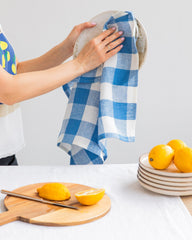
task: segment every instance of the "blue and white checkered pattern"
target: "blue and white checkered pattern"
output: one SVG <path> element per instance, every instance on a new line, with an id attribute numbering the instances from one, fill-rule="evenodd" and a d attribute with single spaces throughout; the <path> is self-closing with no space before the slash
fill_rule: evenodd
<path id="1" fill-rule="evenodd" d="M 64 150 L 71 156 L 70 165 L 81 164 L 103 164 L 107 157 L 106 138 L 116 138 L 127 142 L 131 142 L 135 141 L 135 131 L 136 115 L 139 57 L 137 50 L 136 43 L 137 38 L 136 34 L 137 28 L 137 23 L 131 12 L 125 11 L 120 11 L 110 17 L 103 27 L 103 32 L 114 25 L 117 31 L 123 30 L 125 39 L 123 42 L 123 48 L 116 54 L 110 58 L 98 67 L 76 78 L 69 83 L 63 86 L 65 92 L 69 99 L 61 130 L 58 137 L 58 141 L 57 145 Z"/>

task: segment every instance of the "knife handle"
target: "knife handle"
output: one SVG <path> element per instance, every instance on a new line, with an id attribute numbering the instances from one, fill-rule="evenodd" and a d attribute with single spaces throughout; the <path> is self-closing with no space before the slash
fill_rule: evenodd
<path id="1" fill-rule="evenodd" d="M 26 195 L 13 192 L 7 190 L 3 190 L 2 188 L 1 193 L 6 194 L 8 195 L 22 198 L 35 201 L 48 204 L 59 206 L 68 208 L 78 210 L 79 208 L 72 206 L 66 205 L 60 204 L 62 203 L 53 202 L 46 200 L 41 199 L 32 197 Z"/>

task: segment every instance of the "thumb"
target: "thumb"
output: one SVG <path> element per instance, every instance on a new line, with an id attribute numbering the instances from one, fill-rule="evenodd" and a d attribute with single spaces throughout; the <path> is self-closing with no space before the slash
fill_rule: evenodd
<path id="1" fill-rule="evenodd" d="M 83 31 L 84 29 L 93 27 L 98 23 L 92 22 L 85 22 L 81 24 L 80 25 L 80 30 Z"/>

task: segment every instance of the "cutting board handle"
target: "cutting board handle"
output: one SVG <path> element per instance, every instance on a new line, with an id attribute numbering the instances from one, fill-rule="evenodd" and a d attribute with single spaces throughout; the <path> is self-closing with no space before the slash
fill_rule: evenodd
<path id="1" fill-rule="evenodd" d="M 18 220 L 19 217 L 17 212 L 16 212 L 9 210 L 7 211 L 6 211 L 2 213 L 0 213 L 0 226 L 1 226 L 8 223 Z"/>

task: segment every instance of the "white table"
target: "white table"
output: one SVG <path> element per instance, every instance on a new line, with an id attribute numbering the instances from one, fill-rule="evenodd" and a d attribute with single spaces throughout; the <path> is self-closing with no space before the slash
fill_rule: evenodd
<path id="1" fill-rule="evenodd" d="M 160 239 L 171 240 L 187 240 L 192 239 L 192 218 L 182 201 L 179 197 L 170 197 L 157 194 L 144 189 L 139 183 L 136 176 L 138 164 L 114 164 L 106 165 L 60 166 L 14 166 L 0 167 L 0 188 L 11 190 L 26 185 L 41 182 L 55 181 L 59 182 L 73 182 L 99 188 L 102 187 L 106 189 L 106 192 L 111 199 L 112 206 L 110 212 L 103 217 L 90 223 L 74 226 L 55 227 L 41 226 L 18 221 L 7 224 L 0 227 L 0 240 L 31 240 L 53 240 L 57 239 L 72 240 L 85 240 L 89 239 L 94 240 L 112 239 L 117 240 L 135 240 L 139 239 L 156 240 Z M 1 203 L 0 208 L 1 212 L 5 211 L 3 203 L 4 194 L 0 194 Z"/>

